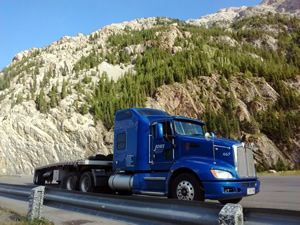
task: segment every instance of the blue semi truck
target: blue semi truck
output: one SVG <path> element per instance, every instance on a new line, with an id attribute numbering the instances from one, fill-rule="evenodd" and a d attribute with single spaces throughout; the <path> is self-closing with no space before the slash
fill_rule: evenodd
<path id="1" fill-rule="evenodd" d="M 35 168 L 33 183 L 40 185 L 47 183 L 57 182 L 61 187 L 70 190 L 79 190 L 85 192 L 93 191 L 148 195 L 165 196 L 182 200 L 195 200 L 202 201 L 206 199 L 218 200 L 222 203 L 237 203 L 244 197 L 258 193 L 260 188 L 260 182 L 257 178 L 254 163 L 252 151 L 245 147 L 243 143 L 233 140 L 216 138 L 214 134 L 205 133 L 204 123 L 197 120 L 180 116 L 173 116 L 157 109 L 141 108 L 132 108 L 118 111 L 115 116 L 114 139 L 113 155 L 98 155 L 92 156 L 87 159 L 70 162 L 62 162 Z"/>

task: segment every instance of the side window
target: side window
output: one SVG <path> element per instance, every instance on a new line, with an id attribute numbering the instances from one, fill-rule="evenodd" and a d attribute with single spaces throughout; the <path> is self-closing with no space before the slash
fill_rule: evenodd
<path id="1" fill-rule="evenodd" d="M 167 141 L 171 141 L 172 137 L 172 131 L 171 126 L 169 121 L 165 122 L 163 122 L 163 124 L 164 136 Z"/>
<path id="2" fill-rule="evenodd" d="M 172 140 L 172 132 L 171 125 L 169 121 L 165 121 L 161 122 L 158 123 L 161 123 L 163 126 L 163 132 L 164 138 L 167 142 L 168 141 Z M 155 126 L 152 126 L 152 132 L 154 138 L 156 135 L 156 133 Z"/>
<path id="3" fill-rule="evenodd" d="M 126 133 L 124 132 L 117 134 L 117 150 L 124 150 L 126 147 Z"/>

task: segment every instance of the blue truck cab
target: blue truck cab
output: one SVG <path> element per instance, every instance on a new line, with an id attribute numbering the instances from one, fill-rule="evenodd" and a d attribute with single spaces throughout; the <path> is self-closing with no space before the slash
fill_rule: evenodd
<path id="1" fill-rule="evenodd" d="M 238 141 L 218 138 L 205 132 L 203 122 L 194 119 L 178 116 L 173 116 L 159 110 L 146 108 L 131 108 L 118 111 L 115 117 L 114 140 L 114 148 L 112 174 L 109 178 L 108 184 L 111 189 L 117 192 L 127 191 L 136 194 L 165 196 L 182 200 L 198 200 L 213 199 L 225 203 L 229 202 L 238 203 L 243 197 L 259 193 L 260 183 L 256 176 L 252 151 L 244 146 L 244 144 Z"/>

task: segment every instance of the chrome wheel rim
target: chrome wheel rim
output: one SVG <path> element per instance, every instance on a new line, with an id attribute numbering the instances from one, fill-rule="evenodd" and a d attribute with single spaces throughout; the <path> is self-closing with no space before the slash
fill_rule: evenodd
<path id="1" fill-rule="evenodd" d="M 188 181 L 184 180 L 185 181 L 182 181 L 178 184 L 176 192 L 177 194 L 177 198 L 180 200 L 185 200 L 192 201 L 194 198 L 195 193 L 193 185 Z"/>

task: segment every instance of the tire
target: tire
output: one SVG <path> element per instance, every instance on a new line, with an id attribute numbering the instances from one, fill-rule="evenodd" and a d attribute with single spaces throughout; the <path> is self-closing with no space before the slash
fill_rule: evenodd
<path id="1" fill-rule="evenodd" d="M 82 192 L 93 192 L 95 188 L 92 174 L 90 171 L 86 171 L 88 172 L 85 172 L 81 175 L 79 183 L 79 190 Z"/>
<path id="2" fill-rule="evenodd" d="M 187 173 L 183 173 L 176 176 L 171 185 L 171 198 L 174 198 L 179 200 L 198 201 L 204 201 L 204 190 L 201 185 L 201 184 L 197 178 L 192 174 Z"/>
<path id="3" fill-rule="evenodd" d="M 67 190 L 72 191 L 78 190 L 78 179 L 79 181 L 78 174 L 76 173 L 71 173 L 67 175 L 63 180 L 60 185 L 60 187 Z"/>
<path id="4" fill-rule="evenodd" d="M 235 198 L 233 199 L 219 200 L 220 203 L 224 205 L 228 203 L 232 203 L 235 204 L 239 203 L 242 199 L 243 198 Z"/>

